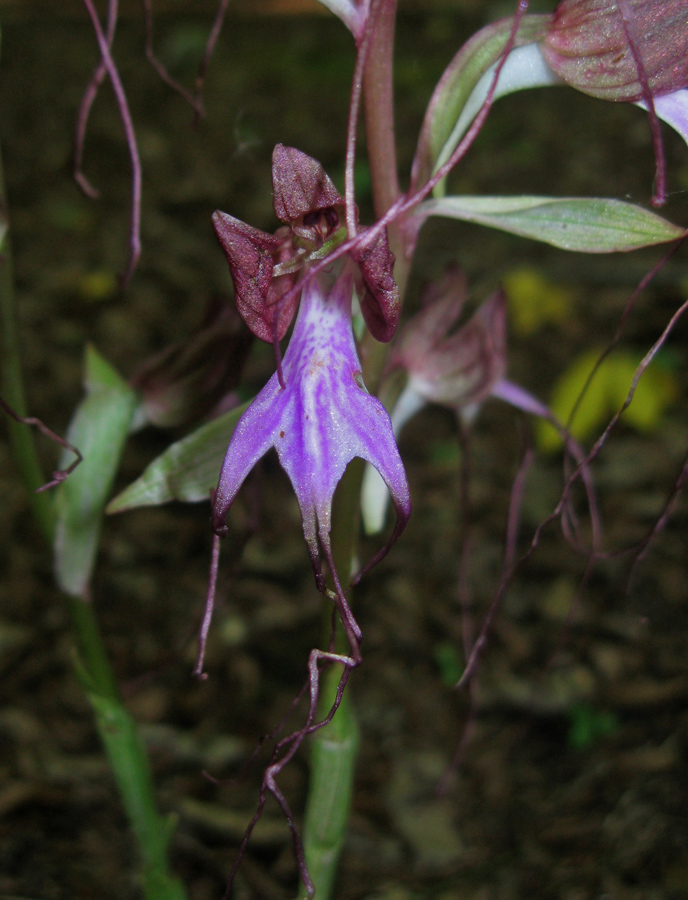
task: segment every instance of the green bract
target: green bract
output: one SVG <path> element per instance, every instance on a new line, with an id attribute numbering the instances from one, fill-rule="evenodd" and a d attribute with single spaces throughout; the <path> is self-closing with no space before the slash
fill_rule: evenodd
<path id="1" fill-rule="evenodd" d="M 78 408 L 69 428 L 67 440 L 82 451 L 83 462 L 61 486 L 56 498 L 57 522 L 54 547 L 56 578 L 61 588 L 72 596 L 83 597 L 87 594 L 98 548 L 104 507 L 119 465 L 120 457 L 133 421 L 138 402 L 138 395 L 90 345 L 86 350 L 85 379 L 86 396 Z"/>
<path id="2" fill-rule="evenodd" d="M 171 446 L 160 456 L 151 463 L 137 480 L 111 501 L 107 508 L 108 513 L 120 512 L 142 506 L 160 505 L 175 500 L 195 502 L 209 499 L 211 492 L 216 488 L 218 475 L 227 448 L 227 444 L 237 422 L 247 407 L 246 403 L 204 425 Z"/>
<path id="3" fill-rule="evenodd" d="M 631 250 L 675 240 L 683 236 L 684 230 L 654 213 L 634 204 L 611 199 L 597 198 L 555 198 L 543 196 L 489 197 L 475 196 L 453 196 L 424 202 L 412 213 L 418 227 L 430 216 L 442 216 L 476 223 L 544 242 L 565 250 L 592 253 L 605 253 Z"/>

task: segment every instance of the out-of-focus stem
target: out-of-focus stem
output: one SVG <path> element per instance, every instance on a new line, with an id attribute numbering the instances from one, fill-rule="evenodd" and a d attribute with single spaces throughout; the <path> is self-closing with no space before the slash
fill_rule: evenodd
<path id="1" fill-rule="evenodd" d="M 2 160 L 0 155 L 0 225 L 4 225 L 4 234 L 0 243 L 0 364 L 2 396 L 18 415 L 25 417 L 27 413 L 21 363 L 20 345 L 14 288 L 14 282 L 7 207 Z M 35 493 L 45 482 L 37 454 L 31 429 L 9 418 L 8 424 L 14 459 L 26 488 L 33 514 L 46 540 L 51 542 L 55 524 L 55 519 L 51 495 L 45 493 Z"/>
<path id="2" fill-rule="evenodd" d="M 77 669 L 94 710 L 97 726 L 134 831 L 138 838 L 143 864 L 144 897 L 148 900 L 184 900 L 185 894 L 181 883 L 167 872 L 167 847 L 172 831 L 171 822 L 157 812 L 151 772 L 145 749 L 133 719 L 121 699 L 91 603 L 81 598 L 68 598 L 78 657 Z M 7 403 L 21 416 L 26 416 L 10 244 L 6 230 L 0 246 L 0 334 L 2 394 Z M 56 519 L 50 492 L 36 494 L 34 490 L 45 483 L 36 452 L 31 429 L 10 419 L 8 423 L 14 457 L 27 491 L 34 516 L 47 543 L 53 543 Z M 0 157 L 0 213 L 6 226 L 7 211 L 2 164 Z"/>
<path id="3" fill-rule="evenodd" d="M 142 862 L 143 895 L 146 900 L 184 900 L 186 895 L 181 882 L 167 871 L 168 845 L 176 823 L 171 817 L 162 817 L 158 811 L 149 759 L 135 721 L 123 702 L 109 662 L 92 604 L 81 598 L 71 596 L 68 600 L 77 647 L 76 671 L 93 709 L 96 726 L 108 758 L 122 801 L 138 843 Z"/>

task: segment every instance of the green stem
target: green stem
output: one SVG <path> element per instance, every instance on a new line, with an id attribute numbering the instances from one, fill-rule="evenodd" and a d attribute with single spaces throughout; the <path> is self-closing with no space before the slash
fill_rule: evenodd
<path id="1" fill-rule="evenodd" d="M 167 872 L 167 849 L 174 825 L 173 819 L 161 817 L 157 810 L 149 761 L 134 720 L 122 702 L 91 604 L 82 598 L 68 598 L 73 629 L 78 651 L 77 671 L 94 711 L 97 728 L 107 755 L 132 827 L 138 841 L 143 864 L 144 897 L 148 900 L 184 900 L 185 893 L 181 883 Z M 27 416 L 23 381 L 10 242 L 6 230 L 0 245 L 0 373 L 3 397 L 18 415 Z M 28 494 L 33 514 L 47 543 L 53 544 L 56 522 L 55 507 L 50 493 L 34 493 L 45 481 L 37 455 L 31 428 L 9 419 L 9 426 L 13 455 Z M 7 225 L 7 208 L 2 161 L 0 154 L 0 214 Z"/>
<path id="2" fill-rule="evenodd" d="M 304 842 L 307 866 L 315 887 L 317 900 L 326 900 L 330 897 L 347 830 L 359 740 L 358 728 L 351 700 L 350 689 L 346 689 L 336 714 L 329 725 L 314 734 L 311 749 L 311 776 L 304 831 Z M 341 665 L 329 669 L 321 680 L 320 714 L 326 715 L 333 703 L 342 671 Z M 300 897 L 306 896 L 302 885 Z"/>
<path id="3" fill-rule="evenodd" d="M 143 877 L 143 893 L 146 900 L 184 900 L 186 895 L 182 883 L 168 872 L 168 846 L 176 824 L 176 816 L 163 817 L 158 812 L 149 760 L 135 721 L 123 703 L 114 679 L 91 605 L 77 598 L 70 598 L 69 602 L 79 654 L 76 662 L 77 673 L 94 711 L 96 726 L 109 760 L 132 829 L 137 839 L 142 859 Z"/>
<path id="4" fill-rule="evenodd" d="M 312 739 L 311 774 L 304 832 L 304 843 L 308 868 L 315 887 L 317 900 L 326 900 L 330 897 L 339 859 L 344 843 L 354 780 L 359 734 L 351 699 L 351 686 L 347 686 L 336 714 L 328 726 L 316 732 Z M 367 145 L 376 216 L 382 217 L 400 195 L 397 172 L 393 106 L 393 58 L 396 0 L 379 0 L 379 14 L 363 78 Z M 333 515 L 332 543 L 336 567 L 345 584 L 351 574 L 356 553 L 360 508 L 360 497 L 364 466 L 363 461 L 357 458 L 348 467 L 338 487 Z M 366 335 L 360 348 L 365 381 L 371 391 L 376 392 L 384 363 L 387 348 Z M 400 229 L 393 223 L 388 229 L 390 247 L 396 256 L 395 275 L 402 297 L 408 280 L 409 266 Z M 331 709 L 341 674 L 341 667 L 333 666 L 321 679 L 319 713 L 323 718 Z M 347 653 L 348 649 L 342 629 L 337 629 L 336 651 Z M 330 611 L 325 611 L 325 627 L 329 633 Z M 305 888 L 301 885 L 299 897 L 305 897 Z"/>
<path id="5" fill-rule="evenodd" d="M 0 245 L 0 381 L 2 385 L 2 395 L 6 402 L 19 416 L 26 417 L 27 412 L 21 362 L 19 334 L 14 287 L 13 265 L 9 232 L 9 226 L 2 157 L 0 153 L 0 223 L 6 227 Z M 37 454 L 31 429 L 23 424 L 8 418 L 8 425 L 14 460 L 26 488 L 33 514 L 46 540 L 51 543 L 55 525 L 55 513 L 51 496 L 47 493 L 34 493 L 45 481 Z"/>
<path id="6" fill-rule="evenodd" d="M 308 869 L 316 890 L 316 900 L 326 900 L 330 897 L 346 835 L 359 741 L 359 734 L 349 685 L 345 691 L 336 714 L 328 725 L 315 733 L 311 741 L 311 772 L 303 838 Z M 351 575 L 357 539 L 360 504 L 360 493 L 364 467 L 363 460 L 355 459 L 349 465 L 338 487 L 333 512 L 332 542 L 335 566 L 345 584 Z M 338 664 L 326 671 L 321 679 L 318 715 L 323 719 L 332 707 L 342 672 Z M 335 639 L 335 651 L 348 655 L 349 648 L 343 629 L 338 626 Z M 325 606 L 323 617 L 323 631 L 329 640 L 331 625 L 331 610 Z M 299 897 L 305 897 L 305 887 L 301 884 Z"/>

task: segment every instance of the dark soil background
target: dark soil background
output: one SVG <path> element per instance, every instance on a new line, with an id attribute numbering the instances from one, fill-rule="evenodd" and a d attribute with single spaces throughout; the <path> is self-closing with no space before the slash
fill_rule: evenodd
<path id="1" fill-rule="evenodd" d="M 472 726 L 446 797 L 434 796 L 469 721 L 470 697 L 451 688 L 464 660 L 458 581 L 462 522 L 460 464 L 455 422 L 447 412 L 431 408 L 410 425 L 400 441 L 413 491 L 414 517 L 398 546 L 356 592 L 355 609 L 365 635 L 364 664 L 349 681 L 363 733 L 354 806 L 336 894 L 340 900 L 541 900 L 677 900 L 688 896 L 688 686 L 685 497 L 628 585 L 629 559 L 622 556 L 598 564 L 579 593 L 586 560 L 569 547 L 555 522 L 507 594 L 480 667 Z M 130 172 L 118 116 L 107 84 L 95 105 L 86 143 L 85 171 L 102 193 L 99 203 L 84 199 L 70 177 L 76 108 L 96 59 L 94 36 L 79 3 L 3 7 L 0 118 L 30 410 L 62 433 L 79 398 L 84 344 L 90 341 L 128 377 L 147 356 L 191 332 L 212 296 L 231 293 L 226 264 L 209 224 L 217 206 L 259 227 L 273 229 L 269 154 L 278 140 L 312 153 L 340 186 L 353 43 L 333 16 L 229 17 L 208 78 L 205 120 L 193 129 L 191 111 L 146 64 L 139 10 L 125 11 L 114 45 L 137 129 L 144 170 L 143 255 L 130 289 L 120 294 L 116 277 L 125 260 Z M 234 779 L 259 738 L 279 722 L 304 679 L 308 650 L 319 643 L 321 600 L 314 587 L 295 500 L 274 458 L 260 465 L 261 522 L 240 558 L 226 546 L 205 684 L 190 677 L 210 555 L 209 506 L 173 506 L 114 517 L 105 526 L 93 597 L 117 675 L 149 746 L 162 808 L 179 815 L 172 860 L 194 900 L 218 898 L 258 794 L 260 763 L 239 785 Z M 136 851 L 74 671 L 67 609 L 53 586 L 50 555 L 30 517 L 5 441 L 0 446 L 0 685 L 0 896 L 42 900 L 130 900 L 138 895 Z M 502 100 L 456 177 L 457 190 L 479 192 L 604 194 L 648 203 L 653 171 L 647 120 L 638 112 L 552 89 Z M 546 400 L 553 381 L 579 352 L 609 342 L 633 287 L 661 256 L 661 250 L 607 258 L 580 258 L 471 226 L 429 227 L 422 240 L 408 302 L 417 303 L 420 283 L 455 258 L 467 269 L 476 303 L 516 266 L 527 263 L 574 295 L 569 319 L 510 340 L 510 376 Z M 624 549 L 643 536 L 662 512 L 688 447 L 686 326 L 680 322 L 666 352 L 680 396 L 651 434 L 619 427 L 594 467 L 608 551 Z M 528 420 L 495 401 L 486 404 L 474 428 L 471 461 L 472 522 L 467 577 L 476 629 L 494 596 L 502 565 L 509 495 L 529 433 Z M 407 173 L 423 111 L 434 84 L 460 43 L 483 21 L 510 10 L 473 3 L 469 11 L 402 12 L 398 40 L 398 117 L 401 171 Z M 294 895 L 297 873 L 288 833 L 275 807 L 268 803 L 265 828 L 256 834 L 241 870 L 236 897 L 280 900 Z M 156 46 L 176 77 L 191 86 L 214 10 L 170 2 L 157 18 Z M 643 354 L 687 295 L 688 265 L 684 249 L 639 299 L 625 330 L 624 346 Z M 561 458 L 538 458 L 527 479 L 519 547 L 524 551 L 535 528 L 557 501 L 563 482 Z M 688 149 L 667 133 L 671 219 L 688 222 Z M 168 443 L 171 435 L 149 430 L 133 436 L 117 486 L 128 484 Z M 295 809 L 302 810 L 308 774 L 305 751 L 284 772 L 281 784 Z M 254 347 L 247 383 L 257 389 L 272 370 L 271 348 Z M 232 534 L 239 535 L 251 510 L 247 492 L 231 513 Z M 358 192 L 363 222 L 371 218 L 363 161 Z M 47 469 L 54 465 L 54 448 L 41 443 Z"/>

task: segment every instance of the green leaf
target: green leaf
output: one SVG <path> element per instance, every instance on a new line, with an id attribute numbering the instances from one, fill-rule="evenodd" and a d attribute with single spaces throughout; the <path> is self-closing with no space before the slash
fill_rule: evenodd
<path id="1" fill-rule="evenodd" d="M 419 228 L 428 216 L 441 216 L 472 222 L 543 242 L 565 250 L 592 253 L 606 253 L 633 250 L 678 239 L 685 234 L 684 230 L 654 213 L 634 204 L 607 198 L 556 198 L 544 196 L 451 196 L 421 203 L 413 215 Z"/>
<path id="2" fill-rule="evenodd" d="M 86 396 L 78 408 L 68 431 L 67 440 L 79 448 L 83 456 L 83 462 L 60 487 L 56 499 L 57 523 L 54 546 L 56 578 L 61 588 L 71 596 L 84 597 L 87 593 L 98 548 L 104 507 L 113 482 L 138 403 L 137 395 L 113 368 L 90 345 L 86 351 L 85 376 Z"/>
<path id="3" fill-rule="evenodd" d="M 483 99 L 481 94 L 475 109 L 462 116 L 467 103 L 481 78 L 499 59 L 503 52 L 511 31 L 513 19 L 507 18 L 481 29 L 461 48 L 445 71 L 437 85 L 427 109 L 420 135 L 415 161 L 412 187 L 415 191 L 424 185 L 439 166 L 449 158 L 476 114 Z M 535 42 L 544 36 L 549 16 L 524 16 L 516 36 L 515 47 Z"/>
<path id="4" fill-rule="evenodd" d="M 249 404 L 245 404 L 206 424 L 171 446 L 148 466 L 137 480 L 111 501 L 107 508 L 107 513 L 115 513 L 143 506 L 159 505 L 174 500 L 197 502 L 208 499 L 211 491 L 216 488 L 220 470 L 229 440 L 239 419 Z"/>

